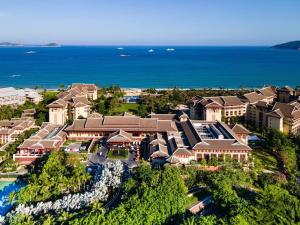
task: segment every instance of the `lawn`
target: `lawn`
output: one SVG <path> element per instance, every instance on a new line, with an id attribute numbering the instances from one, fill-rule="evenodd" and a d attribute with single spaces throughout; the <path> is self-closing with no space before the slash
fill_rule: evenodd
<path id="1" fill-rule="evenodd" d="M 114 149 L 110 149 L 108 153 L 108 157 L 111 159 L 127 159 L 128 157 L 128 150 L 118 149 L 120 150 Z"/>
<path id="2" fill-rule="evenodd" d="M 257 148 L 259 149 L 253 149 L 252 154 L 252 155 L 257 161 L 258 159 L 263 166 L 264 168 L 265 169 L 274 171 L 275 169 L 277 172 L 278 168 L 277 159 L 271 154 L 266 150 L 261 148 Z"/>
<path id="3" fill-rule="evenodd" d="M 113 111 L 113 113 L 117 114 L 121 114 L 125 112 L 128 112 L 137 113 L 138 108 L 138 104 L 136 103 L 122 103 L 120 106 L 116 107 Z"/>
<path id="4" fill-rule="evenodd" d="M 192 194 L 188 195 L 187 201 L 186 208 L 190 208 L 191 207 L 195 204 L 203 199 L 209 195 L 208 191 L 206 190 L 201 190 L 197 192 Z"/>

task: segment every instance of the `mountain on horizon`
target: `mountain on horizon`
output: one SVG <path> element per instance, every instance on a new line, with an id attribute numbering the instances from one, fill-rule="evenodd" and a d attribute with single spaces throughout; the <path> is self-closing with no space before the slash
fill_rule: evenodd
<path id="1" fill-rule="evenodd" d="M 281 44 L 280 44 L 273 46 L 273 48 L 284 49 L 293 49 L 300 50 L 300 41 L 290 41 L 292 42 L 288 42 Z"/>

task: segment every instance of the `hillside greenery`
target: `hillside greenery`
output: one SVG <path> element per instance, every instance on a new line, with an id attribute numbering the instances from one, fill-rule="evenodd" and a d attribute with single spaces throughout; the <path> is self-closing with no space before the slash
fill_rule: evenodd
<path id="1" fill-rule="evenodd" d="M 18 204 L 26 204 L 55 199 L 60 196 L 65 195 L 71 193 L 75 193 L 84 190 L 85 186 L 90 181 L 91 177 L 86 171 L 86 169 L 84 165 L 80 163 L 80 158 L 73 155 L 70 157 L 65 153 L 60 151 L 56 151 L 51 153 L 45 164 L 44 164 L 42 168 L 36 169 L 32 172 L 27 180 L 28 183 L 26 187 L 22 188 L 20 192 L 17 193 L 16 197 Z"/>

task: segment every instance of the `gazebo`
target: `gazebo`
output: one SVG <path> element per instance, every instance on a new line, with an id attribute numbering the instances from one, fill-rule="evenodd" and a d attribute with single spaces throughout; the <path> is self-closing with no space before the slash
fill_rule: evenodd
<path id="1" fill-rule="evenodd" d="M 110 134 L 107 139 L 107 143 L 108 143 L 110 148 L 126 149 L 130 147 L 131 146 L 133 142 L 132 138 L 132 134 L 125 131 L 121 129 Z"/>

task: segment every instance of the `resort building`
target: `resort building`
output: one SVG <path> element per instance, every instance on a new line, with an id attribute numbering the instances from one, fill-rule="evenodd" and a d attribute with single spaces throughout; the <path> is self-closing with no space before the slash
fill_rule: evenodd
<path id="1" fill-rule="evenodd" d="M 137 116 L 125 114 L 124 116 L 103 116 L 96 113 L 92 113 L 88 118 L 84 119 L 78 119 L 74 120 L 73 124 L 67 127 L 65 130 L 70 140 L 86 140 L 99 139 L 104 138 L 111 137 L 112 133 L 117 131 L 122 135 L 130 133 L 130 139 L 133 144 L 138 144 L 149 135 L 152 135 L 158 133 L 163 133 L 169 131 L 177 131 L 177 127 L 175 121 L 164 118 L 163 119 L 159 118 L 159 115 L 155 115 L 155 117 L 147 118 L 142 118 Z M 169 115 L 174 116 L 173 113 Z M 128 134 L 126 138 L 129 138 Z"/>
<path id="2" fill-rule="evenodd" d="M 1 120 L 0 123 L 0 144 L 4 144 L 8 142 L 12 142 L 16 140 L 20 134 L 21 134 L 27 130 L 31 129 L 31 128 L 35 127 L 35 121 L 33 118 L 21 117 L 23 118 L 19 118 L 8 120 Z"/>
<path id="3" fill-rule="evenodd" d="M 37 92 L 37 90 L 27 88 L 23 89 L 16 89 L 12 87 L 8 87 L 6 88 L 0 88 L 0 106 L 3 105 L 7 105 L 16 106 L 24 104 L 27 100 L 28 101 L 35 103 L 38 103 L 43 100 L 42 96 Z"/>
<path id="4" fill-rule="evenodd" d="M 73 124 L 66 128 L 67 138 L 71 140 L 87 140 L 104 139 L 110 147 L 117 147 L 129 149 L 131 145 L 138 146 L 143 142 L 148 144 L 148 155 L 152 162 L 161 164 L 166 162 L 186 164 L 193 160 L 210 159 L 216 157 L 222 161 L 227 154 L 227 156 L 240 161 L 247 161 L 249 153 L 251 149 L 247 146 L 247 139 L 248 131 L 242 127 L 236 127 L 237 134 L 232 131 L 226 124 L 216 121 L 214 122 L 190 120 L 186 114 L 177 115 L 173 114 L 150 114 L 150 118 L 143 118 L 131 115 L 117 116 L 101 116 L 100 114 L 94 113 L 87 118 L 74 120 Z"/>
<path id="5" fill-rule="evenodd" d="M 97 91 L 98 89 L 96 85 L 92 84 L 73 84 L 69 89 L 57 95 L 58 99 L 47 106 L 49 109 L 49 122 L 54 124 L 61 125 L 65 124 L 69 118 L 70 119 L 87 118 L 90 112 L 91 105 L 90 100 L 97 100 Z"/>
<path id="6" fill-rule="evenodd" d="M 225 123 L 218 121 L 213 122 L 192 120 L 189 120 L 185 122 L 181 122 L 182 129 L 187 141 L 189 145 L 188 149 L 192 154 L 194 156 L 194 160 L 209 159 L 215 158 L 219 160 L 223 160 L 227 157 L 241 161 L 247 161 L 251 150 L 251 148 L 234 133 Z M 184 155 L 187 157 L 189 155 Z"/>
<path id="7" fill-rule="evenodd" d="M 269 110 L 276 98 L 276 89 L 273 87 L 268 86 L 270 87 L 265 87 L 261 89 L 245 94 L 241 97 L 241 100 L 247 104 L 245 116 L 245 120 L 249 123 L 257 127 L 264 127 L 267 122 L 267 118 L 266 114 Z"/>
<path id="8" fill-rule="evenodd" d="M 20 145 L 19 144 L 18 149 L 17 153 L 13 155 L 13 159 L 22 165 L 26 165 L 30 164 L 35 161 L 35 160 L 52 151 L 60 148 L 66 139 L 66 134 L 63 130 L 64 126 L 61 126 L 48 123 L 43 123 L 39 131 L 26 140 Z"/>
<path id="9" fill-rule="evenodd" d="M 232 130 L 224 123 L 217 121 L 212 122 L 196 120 L 190 120 L 186 113 L 181 113 L 180 115 L 172 114 L 151 114 L 146 118 L 128 114 L 127 113 L 122 116 L 103 116 L 97 113 L 91 113 L 87 118 L 81 119 L 75 119 L 72 124 L 64 127 L 60 125 L 56 125 L 49 123 L 44 123 L 38 133 L 26 140 L 18 148 L 18 153 L 14 155 L 14 159 L 23 164 L 27 164 L 47 153 L 60 147 L 66 139 L 80 141 L 101 141 L 107 149 L 139 150 L 142 145 L 147 158 L 153 163 L 162 164 L 167 162 L 172 164 L 176 163 L 187 164 L 194 160 L 209 159 L 217 158 L 219 160 L 224 160 L 226 156 L 239 161 L 247 161 L 249 153 L 251 149 L 247 146 L 247 139 L 248 131 L 240 125 L 236 125 L 234 129 L 236 133 Z"/>
<path id="10" fill-rule="evenodd" d="M 287 134 L 289 133 L 294 134 L 299 134 L 300 132 L 300 104 L 297 100 L 293 102 L 289 103 L 284 103 L 276 102 L 271 111 L 267 113 L 268 120 L 267 123 L 267 127 L 270 128 L 277 129 Z"/>
<path id="11" fill-rule="evenodd" d="M 299 99 L 300 94 L 300 90 L 299 87 L 295 89 L 292 88 L 288 86 L 287 86 L 277 89 L 277 97 L 278 95 L 277 101 L 283 103 L 288 103 Z"/>
<path id="12" fill-rule="evenodd" d="M 248 139 L 250 132 L 249 130 L 242 125 L 240 124 L 235 124 L 232 129 L 232 130 L 237 136 L 244 144 L 248 145 Z"/>
<path id="13" fill-rule="evenodd" d="M 191 119 L 197 119 L 209 121 L 214 121 L 219 120 L 220 122 L 222 118 L 240 117 L 245 115 L 247 106 L 246 102 L 241 101 L 237 96 L 228 96 L 206 97 L 199 97 L 195 96 L 197 97 L 192 98 L 190 102 L 190 115 Z"/>

